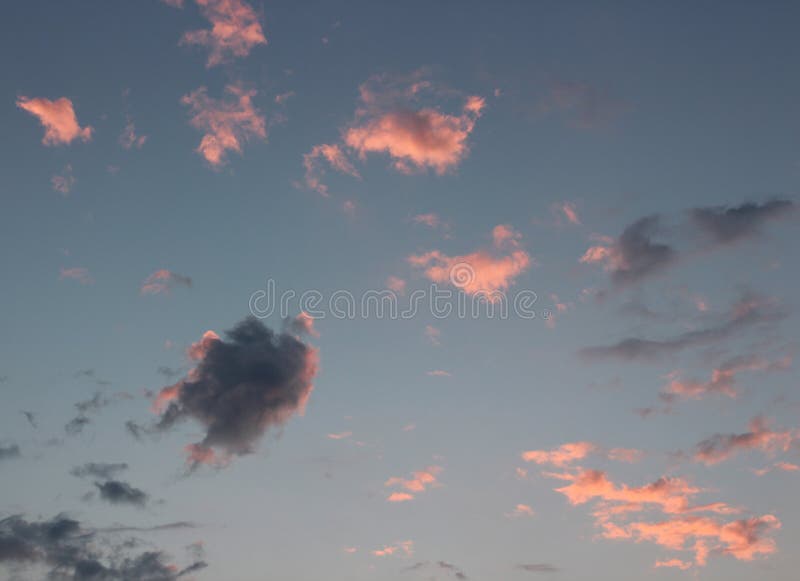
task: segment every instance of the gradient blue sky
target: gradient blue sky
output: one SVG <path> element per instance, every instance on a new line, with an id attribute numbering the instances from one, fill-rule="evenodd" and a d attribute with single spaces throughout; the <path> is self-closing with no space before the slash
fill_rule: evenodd
<path id="1" fill-rule="evenodd" d="M 460 573 L 474 580 L 699 578 L 708 580 L 797 579 L 800 540 L 798 396 L 795 367 L 798 228 L 793 210 L 800 173 L 800 7 L 790 2 L 227 2 L 254 8 L 266 41 L 208 67 L 210 48 L 180 42 L 184 33 L 212 26 L 198 2 L 30 1 L 6 5 L 0 28 L 1 160 L 0 267 L 3 273 L 0 434 L 1 518 L 16 514 L 33 523 L 64 513 L 81 522 L 99 547 L 135 536 L 181 568 L 193 560 L 185 547 L 202 540 L 206 566 L 190 578 L 238 581 L 449 579 Z M 482 252 L 496 261 L 520 251 L 529 261 L 501 290 L 536 292 L 536 319 L 438 319 L 425 311 L 408 320 L 318 318 L 300 341 L 318 350 L 320 364 L 306 410 L 255 439 L 255 453 L 231 456 L 225 467 L 188 466 L 183 448 L 206 433 L 197 417 L 137 441 L 124 428 L 129 419 L 146 428 L 159 418 L 150 409 L 154 393 L 192 373 L 186 350 L 209 329 L 221 334 L 249 315 L 249 298 L 272 278 L 280 290 L 362 293 L 386 288 L 390 276 L 405 280 L 406 293 L 429 288 L 435 276 L 408 260 L 436 249 L 445 267 Z M 707 563 L 698 562 L 692 537 L 678 549 L 639 536 L 608 540 L 596 515 L 603 499 L 574 504 L 557 490 L 594 468 L 630 490 L 671 476 L 703 491 L 690 498 L 691 505 L 724 502 L 738 512 L 702 514 L 722 525 L 773 515 L 782 525 L 757 531 L 775 546 L 749 559 L 715 536 Z M 466 148 L 442 166 L 351 146 L 346 133 L 397 115 L 395 126 L 444 115 L 462 131 Z M 204 86 L 213 108 L 228 85 L 247 91 L 267 136 L 238 134 L 241 147 L 216 165 L 196 151 L 203 135 L 183 97 Z M 758 303 L 755 319 L 651 359 L 588 356 L 582 349 L 633 338 L 662 339 L 725 326 L 742 300 Z M 121 479 L 151 495 L 145 507 L 107 503 L 69 470 L 89 462 L 126 462 Z M 91 139 L 45 145 L 40 121 L 19 105 L 23 99 L 70 99 L 80 127 L 93 127 Z M 736 356 L 751 363 L 736 379 L 736 398 L 708 390 L 692 399 L 658 397 L 672 379 L 704 381 Z M 708 465 L 697 458 L 697 444 L 716 434 L 756 434 L 747 424 L 761 415 L 780 442 L 733 444 L 729 458 Z M 389 503 L 387 480 L 434 468 L 436 482 L 407 502 Z M 523 461 L 523 451 L 551 451 L 569 442 L 592 442 L 594 453 L 560 465 Z M 360 177 L 337 171 L 321 159 L 308 175 L 303 158 L 319 144 L 336 145 Z M 107 401 L 78 435 L 64 431 L 81 403 L 99 392 Z M 49 566 L 4 561 L 0 551 L 0 578 L 44 579 Z M 643 217 L 660 216 L 643 245 L 627 245 L 623 232 Z M 649 505 L 619 523 L 690 518 Z M 709 209 L 736 232 L 724 241 L 691 210 Z M 143 281 L 161 268 L 169 271 L 170 292 L 142 293 Z M 111 525 L 146 527 L 181 521 L 194 526 L 157 532 L 109 533 Z M 413 554 L 375 555 L 375 550 L 413 540 Z M 131 122 L 144 143 L 125 149 L 119 137 Z M 633 464 L 607 458 L 616 448 L 641 450 Z M 668 244 L 676 258 L 661 261 L 647 241 Z M 581 259 L 591 246 L 612 255 L 597 264 Z M 479 115 L 461 111 L 470 96 L 484 99 Z M 493 243 L 496 226 L 504 225 L 518 237 Z M 275 315 L 262 321 L 277 332 L 292 326 Z M 359 97 L 359 86 L 380 95 L 374 108 Z M 53 176 L 72 178 L 67 191 L 55 191 Z M 431 213 L 441 222 L 432 228 L 414 218 Z M 636 259 L 656 262 L 652 270 L 638 273 Z M 325 182 L 327 195 L 314 190 L 309 175 Z M 518 504 L 530 507 L 534 515 L 510 516 Z M 422 94 L 396 94 L 425 81 Z M 653 566 L 677 558 L 688 568 Z M 20 411 L 35 413 L 35 428 Z"/>

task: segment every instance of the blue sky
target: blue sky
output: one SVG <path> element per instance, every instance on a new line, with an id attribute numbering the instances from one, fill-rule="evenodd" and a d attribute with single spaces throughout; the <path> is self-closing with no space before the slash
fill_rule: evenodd
<path id="1" fill-rule="evenodd" d="M 0 433 L 0 579 L 39 579 L 55 572 L 76 579 L 376 580 L 393 579 L 794 579 L 797 572 L 799 445 L 796 351 L 796 193 L 800 170 L 800 78 L 796 73 L 798 8 L 791 3 L 481 2 L 251 2 L 243 0 L 19 2 L 0 21 L 2 156 L 0 236 L 3 284 Z M 402 308 L 417 291 L 427 298 L 437 289 L 469 304 L 483 296 L 535 294 L 531 317 L 436 317 L 425 303 L 414 317 L 334 316 L 330 297 L 389 291 Z M 247 322 L 252 298 L 272 280 L 278 293 L 315 291 L 324 299 L 318 313 L 294 299 L 289 312 Z M 77 528 L 49 542 L 40 531 L 66 519 Z M 65 547 L 103 572 L 91 576 L 65 556 Z M 115 559 L 132 536 L 141 543 Z M 452 276 L 466 267 L 466 282 Z"/>

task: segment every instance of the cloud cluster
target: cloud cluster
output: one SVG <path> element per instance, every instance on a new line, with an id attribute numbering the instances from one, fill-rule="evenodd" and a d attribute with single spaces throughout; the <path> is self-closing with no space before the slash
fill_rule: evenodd
<path id="1" fill-rule="evenodd" d="M 413 472 L 410 478 L 394 477 L 389 478 L 384 484 L 385 487 L 399 489 L 389 494 L 386 500 L 391 503 L 406 502 L 414 499 L 416 495 L 425 491 L 429 488 L 440 486 L 438 479 L 439 474 L 443 471 L 442 467 L 433 465 L 422 470 Z"/>
<path id="2" fill-rule="evenodd" d="M 17 106 L 38 118 L 45 130 L 45 134 L 42 141 L 43 145 L 67 145 L 76 140 L 88 141 L 92 138 L 93 128 L 89 126 L 84 127 L 80 126 L 71 100 L 64 97 L 52 101 L 45 98 L 30 98 L 22 96 L 17 99 Z"/>
<path id="3" fill-rule="evenodd" d="M 9 566 L 26 572 L 26 578 L 41 567 L 48 569 L 47 579 L 70 579 L 74 581 L 176 581 L 189 573 L 198 571 L 206 566 L 205 562 L 197 561 L 182 569 L 166 561 L 166 555 L 160 551 L 149 551 L 134 555 L 126 554 L 126 549 L 136 543 L 127 542 L 104 552 L 97 531 L 85 528 L 77 521 L 62 515 L 44 521 L 29 521 L 18 515 L 0 520 L 0 566 Z"/>
<path id="4" fill-rule="evenodd" d="M 780 528 L 780 522 L 773 514 L 727 521 L 721 517 L 740 513 L 739 509 L 720 502 L 697 505 L 692 503 L 692 498 L 703 491 L 680 478 L 664 477 L 650 484 L 639 487 L 614 484 L 603 471 L 579 469 L 575 471 L 545 474 L 570 483 L 555 490 L 564 495 L 572 506 L 595 502 L 593 516 L 603 538 L 639 542 L 648 541 L 670 550 L 692 553 L 694 566 L 704 566 L 710 554 L 729 555 L 740 560 L 749 561 L 757 557 L 774 553 L 777 549 L 771 533 Z"/>
<path id="5" fill-rule="evenodd" d="M 210 331 L 189 349 L 189 354 L 196 362 L 196 366 L 180 381 L 161 390 L 154 401 L 154 409 L 161 412 L 156 429 L 167 430 L 183 420 L 192 419 L 204 426 L 205 434 L 202 440 L 186 447 L 190 464 L 220 464 L 235 456 L 251 453 L 256 443 L 268 429 L 280 427 L 293 415 L 303 413 L 313 388 L 312 381 L 317 372 L 318 352 L 291 333 L 275 333 L 252 316 L 239 323 L 222 338 Z"/>
<path id="6" fill-rule="evenodd" d="M 255 10 L 247 3 L 242 0 L 195 0 L 204 16 L 212 25 L 211 29 L 205 29 L 186 32 L 181 40 L 182 44 L 203 46 L 209 50 L 207 68 L 228 62 L 234 58 L 246 57 L 255 46 L 268 43 Z"/>
<path id="7" fill-rule="evenodd" d="M 202 87 L 182 97 L 181 102 L 190 108 L 191 114 L 190 124 L 204 134 L 196 151 L 214 168 L 219 168 L 225 164 L 228 150 L 242 154 L 242 144 L 252 138 L 267 140 L 267 131 L 265 117 L 253 104 L 252 99 L 257 93 L 253 90 L 246 90 L 237 85 L 231 84 L 226 86 L 226 91 L 232 98 L 225 100 L 217 100 L 208 96 L 206 88 Z"/>

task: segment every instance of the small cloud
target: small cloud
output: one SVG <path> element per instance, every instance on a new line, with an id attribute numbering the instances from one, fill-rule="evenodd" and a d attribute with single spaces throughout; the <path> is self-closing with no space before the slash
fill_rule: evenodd
<path id="1" fill-rule="evenodd" d="M 62 268 L 60 270 L 59 279 L 62 280 L 68 279 L 75 280 L 84 285 L 90 284 L 94 282 L 93 278 L 91 277 L 87 268 L 81 267 Z"/>
<path id="2" fill-rule="evenodd" d="M 140 295 L 169 294 L 177 286 L 192 287 L 192 278 L 182 275 L 166 269 L 159 269 L 148 276 L 142 284 L 140 288 Z"/>
<path id="3" fill-rule="evenodd" d="M 186 32 L 181 39 L 181 44 L 196 45 L 208 48 L 207 68 L 228 62 L 236 58 L 246 57 L 255 46 L 268 43 L 257 14 L 251 6 L 242 0 L 196 0 L 204 17 L 211 23 L 212 28 Z"/>
<path id="4" fill-rule="evenodd" d="M 51 178 L 51 182 L 53 190 L 58 192 L 65 196 L 71 192 L 76 182 L 76 181 L 72 172 L 72 168 L 71 164 L 67 164 L 64 168 L 61 173 L 53 175 Z"/>
<path id="5" fill-rule="evenodd" d="M 30 98 L 22 96 L 17 99 L 17 106 L 38 118 L 45 130 L 45 134 L 42 141 L 43 145 L 67 145 L 76 140 L 87 141 L 91 139 L 93 131 L 92 126 L 80 127 L 71 100 L 64 97 L 52 101 L 45 98 Z"/>

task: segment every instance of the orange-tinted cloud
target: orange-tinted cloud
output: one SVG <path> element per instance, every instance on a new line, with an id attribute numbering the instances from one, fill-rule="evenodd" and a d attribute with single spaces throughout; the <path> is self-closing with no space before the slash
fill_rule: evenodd
<path id="1" fill-rule="evenodd" d="M 386 281 L 386 287 L 391 290 L 400 295 L 405 294 L 407 284 L 405 280 L 396 276 L 389 276 Z"/>
<path id="2" fill-rule="evenodd" d="M 692 567 L 692 563 L 684 561 L 675 558 L 671 559 L 662 561 L 658 561 L 654 564 L 654 568 L 677 568 L 681 570 L 686 570 Z"/>
<path id="3" fill-rule="evenodd" d="M 393 477 L 388 479 L 384 484 L 385 487 L 401 488 L 403 490 L 394 492 L 386 499 L 390 502 L 400 502 L 412 500 L 414 495 L 425 491 L 427 488 L 439 486 L 438 479 L 438 475 L 444 470 L 439 466 L 430 466 L 423 470 L 414 472 L 410 478 Z"/>
<path id="4" fill-rule="evenodd" d="M 204 86 L 184 96 L 180 102 L 190 107 L 192 116 L 190 120 L 191 125 L 204 133 L 202 140 L 196 151 L 203 156 L 213 168 L 220 168 L 226 161 L 227 151 L 234 151 L 241 154 L 243 143 L 251 138 L 266 140 L 267 134 L 265 118 L 253 104 L 252 99 L 257 93 L 253 90 L 245 90 L 236 85 L 227 85 L 226 92 L 233 98 L 228 100 L 217 100 L 209 97 Z"/>
<path id="5" fill-rule="evenodd" d="M 75 140 L 88 141 L 92 138 L 93 128 L 89 126 L 80 127 L 71 99 L 63 97 L 52 101 L 45 98 L 30 98 L 22 96 L 17 99 L 17 106 L 37 117 L 44 128 L 45 132 L 42 142 L 45 145 L 64 145 L 69 144 Z"/>
<path id="6" fill-rule="evenodd" d="M 211 22 L 213 28 L 186 32 L 182 38 L 181 44 L 199 45 L 210 49 L 206 66 L 211 67 L 227 62 L 237 57 L 246 57 L 255 46 L 268 43 L 255 10 L 243 0 L 195 0 L 205 18 Z"/>
<path id="7" fill-rule="evenodd" d="M 499 225 L 493 231 L 493 239 L 495 248 L 491 251 L 482 249 L 465 255 L 449 256 L 437 249 L 418 255 L 411 255 L 406 259 L 412 266 L 424 269 L 425 276 L 433 282 L 453 285 L 469 294 L 484 293 L 492 293 L 505 290 L 515 281 L 516 277 L 528 269 L 532 262 L 530 255 L 519 246 L 520 235 L 509 226 Z"/>
<path id="8" fill-rule="evenodd" d="M 595 501 L 594 517 L 602 538 L 639 542 L 650 541 L 673 551 L 691 551 L 694 556 L 694 565 L 704 566 L 710 553 L 730 555 L 740 560 L 751 560 L 757 556 L 770 554 L 777 551 L 774 540 L 768 535 L 782 525 L 773 514 L 725 522 L 719 516 L 734 514 L 741 511 L 721 502 L 698 505 L 691 504 L 692 498 L 703 491 L 680 478 L 664 477 L 648 485 L 637 487 L 613 483 L 604 472 L 596 470 L 580 470 L 576 473 L 546 474 L 571 483 L 555 490 L 565 495 L 572 506 Z M 688 568 L 687 561 L 669 560 L 658 562 L 655 566 Z M 650 514 L 651 510 L 659 511 L 667 517 L 657 517 L 653 520 L 635 520 L 643 513 Z"/>
<path id="9" fill-rule="evenodd" d="M 534 517 L 536 512 L 529 505 L 523 504 L 517 504 L 512 511 L 506 514 L 506 517 L 511 518 Z"/>
<path id="10" fill-rule="evenodd" d="M 460 115 L 443 114 L 433 109 L 421 109 L 416 111 L 402 110 L 387 112 L 349 128 L 344 134 L 344 142 L 363 158 L 369 153 L 387 153 L 392 159 L 394 168 L 403 173 L 411 173 L 416 170 L 432 169 L 439 174 L 443 174 L 457 166 L 469 151 L 467 140 L 474 127 L 484 105 L 484 101 L 476 97 L 469 97 Z"/>
<path id="11" fill-rule="evenodd" d="M 668 400 L 678 397 L 682 399 L 703 399 L 706 395 L 719 394 L 734 398 L 738 397 L 739 393 L 736 385 L 736 376 L 741 373 L 749 371 L 771 371 L 788 369 L 791 365 L 791 356 L 772 362 L 760 356 L 740 356 L 728 360 L 713 371 L 710 379 L 704 382 L 692 380 L 681 380 L 676 371 L 668 376 L 669 382 L 662 390 L 662 397 Z"/>
<path id="12" fill-rule="evenodd" d="M 140 294 L 144 295 L 163 294 L 169 294 L 175 286 L 182 286 L 191 287 L 192 283 L 192 278 L 164 269 L 159 269 L 148 276 L 142 284 L 140 288 Z"/>
<path id="13" fill-rule="evenodd" d="M 542 465 L 548 464 L 558 467 L 564 467 L 576 461 L 584 459 L 598 448 L 590 442 L 584 442 L 565 443 L 554 450 L 547 451 L 543 450 L 532 450 L 523 452 L 521 456 L 524 461 L 531 462 Z"/>
<path id="14" fill-rule="evenodd" d="M 329 195 L 328 187 L 320 180 L 325 171 L 319 165 L 320 160 L 324 160 L 334 169 L 338 171 L 352 176 L 356 178 L 360 178 L 360 174 L 351 163 L 340 146 L 335 144 L 320 144 L 314 146 L 311 151 L 303 155 L 303 163 L 305 170 L 305 183 L 308 188 L 317 192 L 326 197 Z"/>
<path id="15" fill-rule="evenodd" d="M 562 202 L 555 205 L 557 209 L 560 213 L 562 213 L 569 223 L 576 225 L 580 225 L 581 221 L 577 211 L 576 205 L 571 202 Z"/>
<path id="16" fill-rule="evenodd" d="M 386 545 L 380 549 L 372 551 L 373 555 L 380 557 L 396 555 L 410 556 L 413 555 L 414 549 L 414 543 L 410 539 L 405 541 L 400 541 L 391 545 Z"/>
<path id="17" fill-rule="evenodd" d="M 757 450 L 769 454 L 788 451 L 799 436 L 798 430 L 775 431 L 770 429 L 767 420 L 759 416 L 751 420 L 749 427 L 749 431 L 741 434 L 717 434 L 700 442 L 697 446 L 694 456 L 695 461 L 710 465 L 718 464 L 733 457 L 742 451 Z"/>

